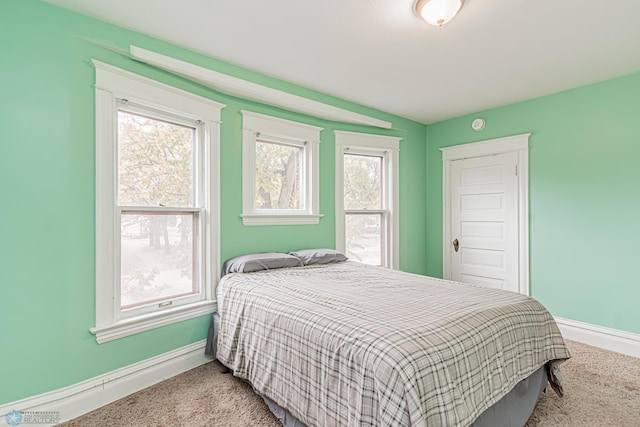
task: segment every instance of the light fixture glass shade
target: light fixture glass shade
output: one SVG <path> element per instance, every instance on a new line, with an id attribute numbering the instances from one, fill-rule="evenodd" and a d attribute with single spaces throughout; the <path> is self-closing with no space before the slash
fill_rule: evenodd
<path id="1" fill-rule="evenodd" d="M 416 10 L 419 16 L 421 16 L 427 23 L 438 26 L 441 26 L 454 18 L 463 5 L 463 0 L 418 0 L 416 6 Z"/>

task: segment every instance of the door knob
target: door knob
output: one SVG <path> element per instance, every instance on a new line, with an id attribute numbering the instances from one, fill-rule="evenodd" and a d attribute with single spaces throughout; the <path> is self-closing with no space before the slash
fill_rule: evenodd
<path id="1" fill-rule="evenodd" d="M 453 241 L 453 245 L 455 252 L 458 252 L 459 248 L 459 243 L 458 239 L 456 239 Z"/>

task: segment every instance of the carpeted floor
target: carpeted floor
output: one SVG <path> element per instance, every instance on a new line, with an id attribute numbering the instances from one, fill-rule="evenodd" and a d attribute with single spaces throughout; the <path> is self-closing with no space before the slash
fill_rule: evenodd
<path id="1" fill-rule="evenodd" d="M 247 384 L 228 374 L 222 374 L 222 365 L 214 361 L 157 384 L 64 424 L 64 426 L 208 426 L 231 427 L 277 427 L 281 425 L 269 411 L 262 399 L 255 395 Z M 552 390 L 542 396 L 526 427 L 640 426 L 640 359 L 619 354 L 567 340 L 573 357 L 561 366 L 566 395 L 560 399 Z"/>

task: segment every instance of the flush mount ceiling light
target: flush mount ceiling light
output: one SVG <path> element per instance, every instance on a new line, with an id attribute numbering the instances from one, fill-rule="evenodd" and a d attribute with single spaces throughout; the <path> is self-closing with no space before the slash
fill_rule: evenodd
<path id="1" fill-rule="evenodd" d="M 461 8 L 465 0 L 418 0 L 416 4 L 416 10 L 419 16 L 431 25 L 441 26 L 453 19 Z"/>

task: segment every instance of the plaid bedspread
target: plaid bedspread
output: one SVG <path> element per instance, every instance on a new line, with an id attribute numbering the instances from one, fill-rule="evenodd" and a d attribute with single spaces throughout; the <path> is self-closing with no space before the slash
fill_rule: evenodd
<path id="1" fill-rule="evenodd" d="M 249 381 L 257 391 L 269 397 L 309 426 L 465 426 L 543 364 L 550 362 L 552 374 L 557 371 L 557 364 L 570 356 L 553 318 L 543 306 L 534 299 L 516 293 L 483 288 L 349 262 L 336 264 L 228 275 L 221 280 L 218 300 L 221 319 L 217 348 L 217 358 L 238 376 Z"/>

